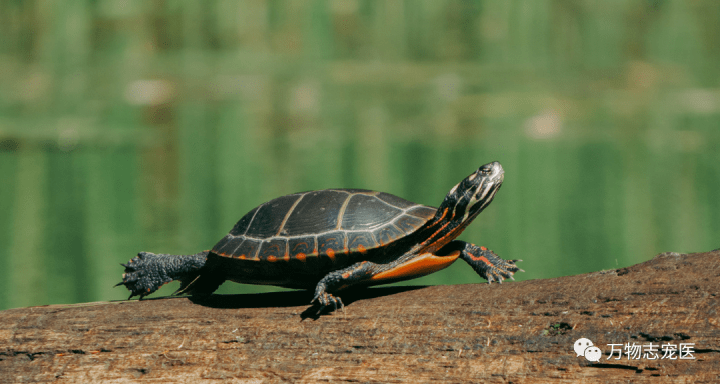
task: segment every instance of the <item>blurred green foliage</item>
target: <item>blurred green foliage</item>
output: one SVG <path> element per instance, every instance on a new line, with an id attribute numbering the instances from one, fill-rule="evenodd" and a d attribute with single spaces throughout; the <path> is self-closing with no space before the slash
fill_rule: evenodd
<path id="1" fill-rule="evenodd" d="M 271 198 L 298 191 L 336 187 L 358 187 L 386 191 L 427 205 L 438 205 L 451 187 L 482 164 L 498 159 L 506 169 L 505 183 L 494 202 L 460 238 L 493 248 L 501 257 L 524 259 L 518 279 L 543 278 L 632 265 L 663 251 L 701 251 L 719 247 L 720 221 L 720 2 L 671 0 L 362 1 L 145 1 L 141 0 L 47 1 L 0 1 L 0 272 L 0 308 L 123 298 L 128 292 L 111 286 L 120 280 L 120 265 L 140 251 L 188 254 L 212 247 L 246 211 Z M 411 283 L 420 284 L 476 283 L 481 280 L 463 263 Z M 257 288 L 228 283 L 221 292 L 247 292 Z"/>

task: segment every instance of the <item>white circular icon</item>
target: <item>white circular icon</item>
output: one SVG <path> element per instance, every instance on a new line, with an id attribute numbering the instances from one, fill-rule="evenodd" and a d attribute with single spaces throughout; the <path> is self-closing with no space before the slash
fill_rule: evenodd
<path id="1" fill-rule="evenodd" d="M 598 347 L 594 346 L 590 346 L 585 349 L 584 354 L 585 358 L 590 361 L 593 362 L 597 362 L 601 359 L 602 354 L 601 350 Z"/>
<path id="2" fill-rule="evenodd" d="M 586 338 L 579 338 L 574 344 L 574 351 L 576 352 L 577 356 L 585 356 L 585 351 L 587 347 L 593 346 L 593 345 L 592 341 Z"/>

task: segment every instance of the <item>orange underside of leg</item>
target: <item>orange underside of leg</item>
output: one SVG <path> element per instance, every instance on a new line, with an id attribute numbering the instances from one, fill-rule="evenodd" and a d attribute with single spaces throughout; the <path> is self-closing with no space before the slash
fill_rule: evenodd
<path id="1" fill-rule="evenodd" d="M 456 251 L 444 256 L 438 256 L 428 253 L 420 255 L 406 262 L 391 269 L 372 276 L 369 280 L 375 283 L 403 280 L 423 276 L 445 268 L 454 262 L 460 256 L 460 251 Z"/>

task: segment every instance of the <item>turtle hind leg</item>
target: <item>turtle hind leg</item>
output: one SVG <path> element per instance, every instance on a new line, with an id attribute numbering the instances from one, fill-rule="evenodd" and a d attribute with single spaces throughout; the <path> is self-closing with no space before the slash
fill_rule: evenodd
<path id="1" fill-rule="evenodd" d="M 505 260 L 499 257 L 492 251 L 484 247 L 479 247 L 476 245 L 456 240 L 445 246 L 452 248 L 461 250 L 460 258 L 469 264 L 480 276 L 484 278 L 490 283 L 494 281 L 501 283 L 505 279 L 509 278 L 514 280 L 513 276 L 515 272 L 525 272 L 514 264 L 520 260 Z"/>
<path id="2" fill-rule="evenodd" d="M 129 298 L 137 296 L 143 297 L 154 292 L 161 286 L 173 280 L 180 280 L 182 285 L 189 286 L 193 280 L 197 278 L 207 259 L 208 251 L 192 255 L 180 255 L 158 254 L 146 252 L 141 252 L 126 264 L 122 264 L 125 268 L 122 281 L 115 286 L 124 285 L 131 293 Z"/>

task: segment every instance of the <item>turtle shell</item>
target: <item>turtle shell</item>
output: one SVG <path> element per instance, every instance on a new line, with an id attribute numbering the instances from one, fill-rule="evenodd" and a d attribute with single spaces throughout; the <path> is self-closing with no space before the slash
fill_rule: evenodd
<path id="1" fill-rule="evenodd" d="M 306 275 L 315 277 L 322 276 L 330 271 L 340 269 L 362 260 L 371 260 L 413 233 L 435 215 L 435 208 L 417 204 L 387 193 L 356 189 L 331 189 L 293 194 L 274 199 L 255 208 L 238 221 L 229 234 L 216 244 L 211 253 L 223 258 L 236 260 L 235 264 L 242 264 L 242 268 L 231 268 L 229 279 L 237 281 L 294 286 L 299 285 L 292 282 L 284 284 L 273 277 L 294 280 L 288 276 Z M 418 242 L 407 241 L 410 246 Z"/>

